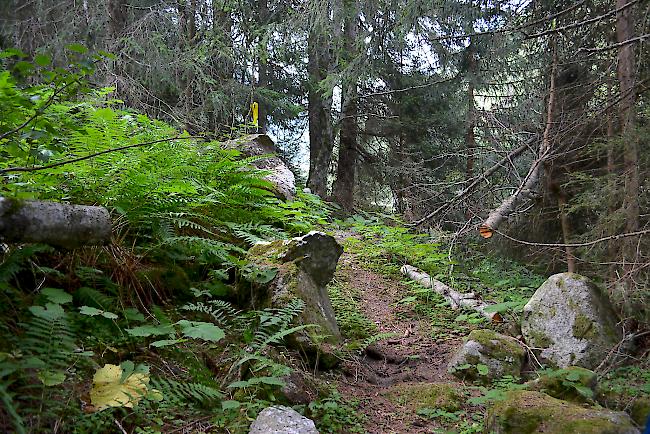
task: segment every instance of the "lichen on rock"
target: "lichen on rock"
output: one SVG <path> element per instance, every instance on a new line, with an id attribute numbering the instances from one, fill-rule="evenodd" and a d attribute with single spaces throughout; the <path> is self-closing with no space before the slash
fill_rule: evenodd
<path id="1" fill-rule="evenodd" d="M 519 377 L 525 358 L 525 351 L 514 338 L 488 330 L 473 330 L 466 339 L 464 343 L 453 356 L 448 365 L 448 371 L 459 378 L 473 380 L 484 383 L 488 383 L 505 375 Z"/>
<path id="2" fill-rule="evenodd" d="M 536 292 L 524 308 L 521 327 L 523 336 L 528 345 L 539 350 L 539 359 L 552 366 L 563 368 L 573 365 L 593 369 L 597 367 L 621 339 L 622 335 L 617 325 L 616 316 L 607 296 L 592 282 L 585 277 L 572 273 L 561 273 L 550 277 Z"/>

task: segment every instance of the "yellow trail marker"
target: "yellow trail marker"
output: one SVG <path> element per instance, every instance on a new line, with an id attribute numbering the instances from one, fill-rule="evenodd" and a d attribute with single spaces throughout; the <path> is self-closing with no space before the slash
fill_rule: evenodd
<path id="1" fill-rule="evenodd" d="M 255 126 L 259 126 L 258 122 L 259 112 L 259 105 L 257 102 L 253 102 L 251 105 L 252 116 L 253 118 L 253 123 Z"/>

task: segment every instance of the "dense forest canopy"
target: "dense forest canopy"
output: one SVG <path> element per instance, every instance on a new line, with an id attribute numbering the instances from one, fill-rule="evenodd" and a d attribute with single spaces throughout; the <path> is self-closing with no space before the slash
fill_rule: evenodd
<path id="1" fill-rule="evenodd" d="M 4 243 L 0 279 L 7 300 L 22 299 L 1 330 L 17 331 L 28 309 L 37 308 L 31 330 L 42 334 L 46 321 L 55 321 L 69 353 L 74 332 L 65 328 L 60 292 L 34 295 L 37 279 L 76 291 L 74 303 L 112 320 L 111 308 L 141 308 L 191 298 L 190 290 L 231 296 L 228 288 L 246 283 L 246 290 L 267 284 L 277 276 L 250 264 L 247 249 L 257 242 L 295 237 L 340 218 L 369 238 L 379 237 L 391 260 L 413 262 L 434 277 L 446 274 L 448 284 L 458 283 L 455 255 L 472 257 L 457 267 L 483 269 L 474 253 L 527 263 L 536 273 L 578 272 L 605 287 L 627 332 L 644 333 L 650 324 L 650 59 L 650 6 L 646 0 L 435 0 L 291 0 L 7 0 L 0 3 L 0 200 L 37 200 L 105 207 L 113 227 L 105 236 L 110 246 L 60 252 L 38 244 L 20 248 Z M 266 172 L 272 166 L 256 165 L 261 156 L 236 149 L 248 134 L 267 134 L 275 140 L 280 158 L 298 178 L 297 197 L 276 198 Z M 168 323 L 175 343 L 215 331 L 150 312 L 160 327 Z M 270 311 L 244 320 L 220 304 L 234 334 L 263 324 Z M 246 344 L 256 344 L 264 333 L 284 335 L 300 306 L 285 306 L 277 323 Z M 274 338 L 251 351 L 271 379 L 279 366 L 266 360 L 262 347 L 280 342 Z M 10 404 L 15 390 L 0 386 L 0 398 L 10 409 L 0 425 L 22 419 Z M 434 240 L 435 247 L 425 247 L 419 238 L 408 254 L 391 248 L 414 242 L 408 232 Z M 398 230 L 392 223 L 378 230 L 371 214 L 399 216 Z M 158 284 L 181 268 L 183 291 Z M 217 396 L 220 383 L 203 390 L 199 380 L 194 391 L 206 402 Z M 4 241 L 41 242 L 48 234 L 12 239 L 0 220 Z M 63 360 L 38 372 L 58 373 L 70 360 Z M 33 343 L 11 342 L 12 347 L 34 353 Z M 17 202 L 1 202 L 0 210 L 18 208 Z M 381 257 L 360 249 L 369 262 Z M 526 274 L 526 288 L 540 282 Z M 167 394 L 176 386 L 157 384 Z M 490 301 L 514 303 L 500 295 Z"/>

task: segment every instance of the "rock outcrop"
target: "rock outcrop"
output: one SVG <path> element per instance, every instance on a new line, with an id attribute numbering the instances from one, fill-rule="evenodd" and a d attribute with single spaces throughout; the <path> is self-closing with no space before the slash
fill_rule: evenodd
<path id="1" fill-rule="evenodd" d="M 267 285 L 260 288 L 255 296 L 258 307 L 268 307 L 281 308 L 296 298 L 303 299 L 305 306 L 299 318 L 302 324 L 314 324 L 319 326 L 317 330 L 309 329 L 296 333 L 289 343 L 308 353 L 316 353 L 320 367 L 327 368 L 338 362 L 333 353 L 333 345 L 340 343 L 341 335 L 327 290 L 327 284 L 332 280 L 338 261 L 343 249 L 332 236 L 313 231 L 304 236 L 291 239 L 257 244 L 249 252 L 249 259 L 260 267 L 275 268 L 277 272 L 275 278 Z"/>
<path id="2" fill-rule="evenodd" d="M 638 434 L 639 430 L 634 425 L 630 417 L 625 413 L 599 408 L 584 407 L 570 402 L 560 400 L 540 392 L 519 390 L 506 393 L 505 399 L 496 402 L 488 411 L 487 417 L 486 432 L 498 434 L 530 434 L 537 433 L 554 434 L 577 433 L 604 434 Z"/>
<path id="3" fill-rule="evenodd" d="M 256 419 L 250 426 L 249 434 L 319 434 L 313 421 L 301 415 L 293 409 L 283 406 L 274 406 L 267 408 L 260 412 Z"/>
<path id="4" fill-rule="evenodd" d="M 267 157 L 256 160 L 252 163 L 256 168 L 271 172 L 264 178 L 274 186 L 273 192 L 280 198 L 284 200 L 292 200 L 296 194 L 295 176 L 283 160 L 277 156 L 277 149 L 272 139 L 268 136 L 264 134 L 255 134 L 223 143 L 226 148 L 240 150 L 246 157 L 263 156 Z"/>
<path id="5" fill-rule="evenodd" d="M 525 351 L 516 339 L 488 330 L 473 330 L 464 343 L 457 351 L 449 363 L 448 371 L 459 378 L 488 383 L 505 375 L 519 376 L 525 360 Z"/>
<path id="6" fill-rule="evenodd" d="M 607 296 L 601 292 L 595 284 L 585 277 L 572 273 L 560 273 L 552 276 L 537 290 L 524 309 L 521 327 L 523 336 L 527 344 L 533 348 L 541 348 L 539 358 L 552 366 L 564 368 L 572 365 L 594 370 L 608 355 L 612 349 L 622 338 L 621 330 L 617 326 L 616 316 Z"/>

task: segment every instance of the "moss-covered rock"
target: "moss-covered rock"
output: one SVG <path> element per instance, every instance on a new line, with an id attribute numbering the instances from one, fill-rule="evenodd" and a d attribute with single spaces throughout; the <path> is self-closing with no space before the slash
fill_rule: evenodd
<path id="1" fill-rule="evenodd" d="M 310 232 L 309 234 L 289 240 L 258 244 L 250 249 L 248 256 L 252 263 L 259 267 L 273 267 L 277 274 L 269 284 L 253 286 L 249 298 L 256 303 L 257 308 L 273 307 L 281 308 L 297 298 L 306 303 L 299 319 L 299 324 L 315 324 L 319 328 L 309 328 L 292 335 L 288 340 L 289 345 L 298 348 L 322 368 L 330 368 L 339 363 L 336 346 L 342 339 L 327 290 L 327 285 L 333 277 L 338 261 L 343 249 L 333 237 L 320 232 Z"/>
<path id="2" fill-rule="evenodd" d="M 639 397 L 633 401 L 631 406 L 629 412 L 633 420 L 643 429 L 647 429 L 647 425 L 650 418 L 650 397 Z"/>
<path id="3" fill-rule="evenodd" d="M 497 402 L 488 410 L 486 425 L 487 432 L 498 434 L 531 434 L 535 433 L 556 434 L 636 434 L 640 433 L 626 413 L 590 407 L 586 408 L 576 404 L 560 400 L 540 392 L 519 390 L 506 393 L 505 399 Z"/>
<path id="4" fill-rule="evenodd" d="M 590 369 L 597 367 L 621 338 L 621 331 L 618 327 L 615 313 L 607 296 L 592 282 L 587 278 L 574 273 L 561 273 L 550 277 L 536 292 L 524 308 L 521 327 L 523 337 L 529 346 L 541 349 L 538 357 L 552 366 L 563 368 L 574 365 Z"/>
<path id="5" fill-rule="evenodd" d="M 592 403 L 596 395 L 597 381 L 597 375 L 592 371 L 578 367 L 571 367 L 553 371 L 543 372 L 538 379 L 527 382 L 526 385 L 528 390 L 538 391 L 543 392 L 553 397 L 573 402 L 581 402 Z"/>
<path id="6" fill-rule="evenodd" d="M 416 384 L 402 384 L 393 386 L 387 394 L 388 398 L 397 403 L 415 411 L 426 408 L 433 409 L 441 409 L 449 412 L 453 412 L 460 409 L 464 401 L 464 397 L 456 384 L 444 383 L 420 383 Z"/>
<path id="7" fill-rule="evenodd" d="M 525 358 L 525 351 L 514 338 L 500 334 L 490 330 L 473 330 L 464 343 L 457 351 L 448 364 L 448 371 L 459 378 L 473 380 L 488 383 L 505 375 L 519 377 Z"/>

